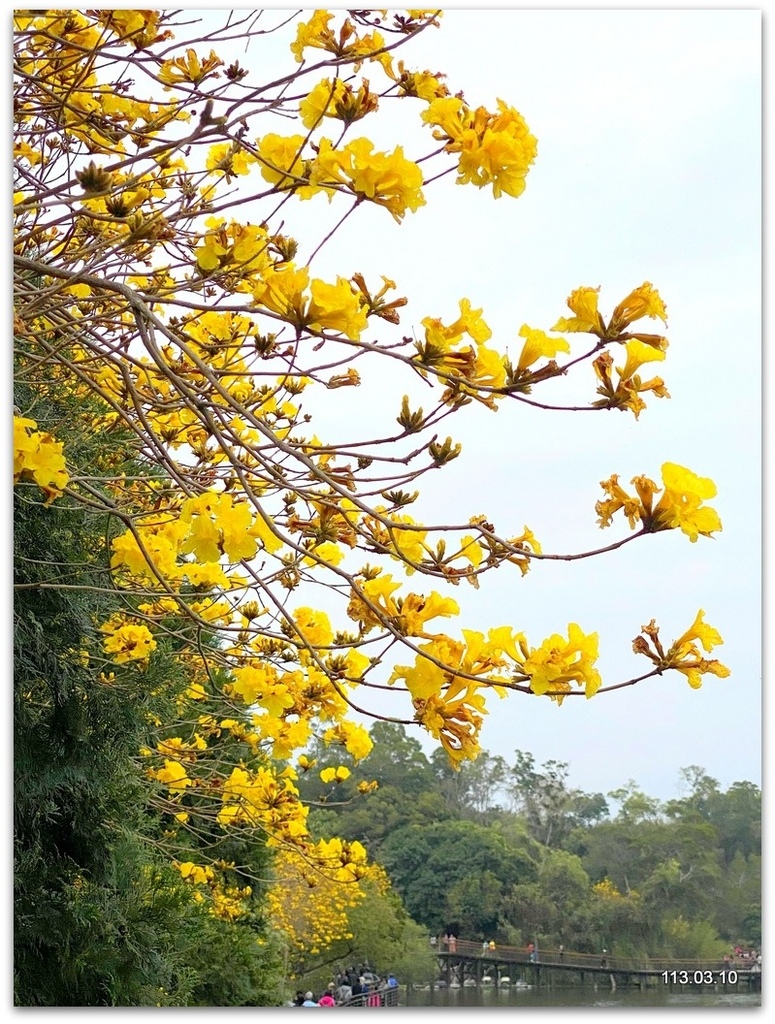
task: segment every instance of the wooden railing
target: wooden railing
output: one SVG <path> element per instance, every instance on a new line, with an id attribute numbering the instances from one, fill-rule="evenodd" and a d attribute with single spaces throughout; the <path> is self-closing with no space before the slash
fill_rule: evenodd
<path id="1" fill-rule="evenodd" d="M 740 972 L 749 972 L 754 967 L 756 961 L 734 958 L 725 964 L 721 959 L 689 959 L 681 960 L 666 958 L 612 956 L 609 952 L 589 953 L 562 950 L 554 948 L 537 950 L 532 955 L 526 947 L 513 947 L 497 944 L 494 949 L 484 949 L 481 943 L 457 938 L 454 950 L 439 943 L 436 951 L 451 958 L 478 959 L 484 962 L 499 963 L 509 963 L 582 969 L 661 974 L 665 971 L 683 971 L 687 972 L 733 970 Z"/>

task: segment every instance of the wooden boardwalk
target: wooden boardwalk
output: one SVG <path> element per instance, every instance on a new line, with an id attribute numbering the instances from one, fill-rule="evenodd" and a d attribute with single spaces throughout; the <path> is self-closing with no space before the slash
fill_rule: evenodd
<path id="1" fill-rule="evenodd" d="M 683 960 L 618 957 L 606 953 L 592 954 L 554 949 L 536 951 L 533 958 L 525 948 L 502 946 L 485 950 L 480 943 L 456 939 L 455 949 L 437 949 L 443 979 L 447 985 L 482 984 L 508 985 L 520 982 L 536 986 L 554 984 L 571 984 L 606 981 L 612 987 L 633 985 L 643 987 L 655 984 L 678 988 L 723 988 L 729 991 L 759 991 L 761 984 L 761 970 L 753 962 L 739 961 L 724 964 L 718 960 Z"/>

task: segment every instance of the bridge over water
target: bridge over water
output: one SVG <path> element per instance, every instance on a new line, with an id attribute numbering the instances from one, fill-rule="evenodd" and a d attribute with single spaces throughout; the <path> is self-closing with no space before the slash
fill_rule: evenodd
<path id="1" fill-rule="evenodd" d="M 608 954 L 592 954 L 554 949 L 537 951 L 533 956 L 524 948 L 503 946 L 485 950 L 480 943 L 458 939 L 454 949 L 437 950 L 442 979 L 448 986 L 493 984 L 497 986 L 528 984 L 532 986 L 587 983 L 606 984 L 615 989 L 619 986 L 638 986 L 642 988 L 652 985 L 697 990 L 702 988 L 726 991 L 759 991 L 761 986 L 761 970 L 754 962 L 738 961 L 725 964 L 717 960 L 683 960 L 619 957 Z"/>

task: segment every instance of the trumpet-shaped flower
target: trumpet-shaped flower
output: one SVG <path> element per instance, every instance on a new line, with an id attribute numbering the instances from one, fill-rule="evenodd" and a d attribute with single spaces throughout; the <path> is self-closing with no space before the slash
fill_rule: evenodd
<path id="1" fill-rule="evenodd" d="M 223 60 L 217 56 L 212 49 L 207 57 L 200 59 L 193 48 L 187 48 L 185 57 L 177 57 L 164 61 L 158 72 L 158 78 L 166 84 L 165 89 L 177 84 L 188 83 L 198 86 L 208 77 L 217 76 L 216 69 L 223 64 Z"/>
<path id="2" fill-rule="evenodd" d="M 323 739 L 326 744 L 336 743 L 342 745 L 355 760 L 361 760 L 369 754 L 373 747 L 373 742 L 367 730 L 361 725 L 347 721 L 342 721 L 324 733 Z"/>
<path id="3" fill-rule="evenodd" d="M 477 691 L 479 685 L 456 677 L 445 690 L 437 696 L 432 695 L 427 698 L 417 697 L 413 699 L 416 721 L 423 725 L 434 738 L 439 739 L 454 767 L 458 770 L 463 759 L 475 760 L 480 750 L 478 739 L 486 709 L 484 696 Z"/>
<path id="4" fill-rule="evenodd" d="M 328 24 L 333 16 L 331 12 L 319 9 L 315 11 L 309 21 L 300 23 L 297 28 L 296 40 L 291 44 L 291 49 L 297 62 L 301 63 L 304 59 L 303 52 L 307 47 L 331 50 L 335 44 L 333 32 L 328 28 Z"/>
<path id="5" fill-rule="evenodd" d="M 560 318 L 551 330 L 555 331 L 580 332 L 596 334 L 601 338 L 605 332 L 605 325 L 598 308 L 598 294 L 601 288 L 581 287 L 572 292 L 566 303 L 574 314 L 571 318 Z"/>
<path id="6" fill-rule="evenodd" d="M 515 198 L 524 191 L 526 176 L 537 152 L 537 141 L 530 133 L 524 118 L 513 108 L 498 99 L 498 113 L 490 113 L 483 106 L 472 111 L 460 97 L 441 96 L 432 99 L 421 118 L 434 128 L 433 137 L 445 143 L 446 152 L 459 154 L 457 183 L 471 183 L 480 188 L 491 183 L 495 199 L 505 193 Z"/>
<path id="7" fill-rule="evenodd" d="M 50 433 L 37 431 L 37 423 L 33 420 L 14 415 L 14 481 L 32 478 L 48 496 L 47 504 L 61 494 L 69 479 L 69 475 L 66 469 L 62 443 L 55 440 Z"/>
<path id="8" fill-rule="evenodd" d="M 583 687 L 587 698 L 592 697 L 600 687 L 602 680 L 594 664 L 598 656 L 598 633 L 585 634 L 575 622 L 568 625 L 568 640 L 557 633 L 548 638 L 523 661 L 522 669 L 530 679 L 530 688 L 537 694 L 549 693 L 560 705 L 565 694 L 571 692 L 574 685 Z"/>
<path id="9" fill-rule="evenodd" d="M 185 766 L 178 761 L 166 759 L 162 768 L 148 770 L 148 776 L 167 786 L 172 794 L 181 794 L 194 783 L 188 776 Z"/>
<path id="10" fill-rule="evenodd" d="M 563 337 L 553 338 L 549 337 L 546 333 L 540 330 L 530 328 L 526 323 L 520 328 L 519 336 L 526 339 L 523 346 L 517 365 L 517 371 L 524 371 L 542 357 L 552 359 L 560 352 L 568 353 L 570 349 L 569 343 Z"/>
<path id="11" fill-rule="evenodd" d="M 108 623 L 101 630 L 107 634 L 102 646 L 106 654 L 110 655 L 117 664 L 122 664 L 132 661 L 146 661 L 157 645 L 156 641 L 148 628 L 142 624 L 126 623 L 119 625 Z"/>
<path id="12" fill-rule="evenodd" d="M 321 187 L 334 184 L 343 186 L 358 196 L 388 209 L 396 221 L 400 222 L 408 209 L 414 212 L 426 203 L 422 192 L 423 174 L 420 166 L 406 159 L 401 146 L 397 146 L 392 153 L 374 152 L 373 143 L 365 138 L 354 139 L 341 150 L 334 149 L 330 140 L 323 138 L 321 142 L 312 173 L 312 183 Z"/>
<path id="13" fill-rule="evenodd" d="M 320 190 L 318 186 L 311 184 L 309 178 L 313 162 L 303 157 L 306 140 L 305 136 L 299 135 L 284 137 L 271 132 L 261 137 L 257 147 L 261 166 L 261 174 L 269 183 L 283 190 L 291 190 L 302 200 L 310 198 Z"/>
<path id="14" fill-rule="evenodd" d="M 709 653 L 724 642 L 718 630 L 704 622 L 704 611 L 700 608 L 692 625 L 665 651 L 659 637 L 659 629 L 653 619 L 647 626 L 642 627 L 641 633 L 633 642 L 633 650 L 648 657 L 661 670 L 674 669 L 685 675 L 690 686 L 696 689 L 702 685 L 702 676 L 708 673 L 722 679 L 731 675 L 729 668 L 717 660 L 704 658 L 702 651 Z"/>
<path id="15" fill-rule="evenodd" d="M 652 531 L 679 528 L 688 536 L 691 542 L 696 542 L 700 534 L 708 537 L 713 533 L 722 529 L 721 521 L 715 509 L 701 505 L 704 500 L 715 496 L 717 492 L 716 486 L 711 479 L 699 477 L 690 470 L 673 463 L 665 463 L 662 467 L 662 477 L 664 485 L 664 491 L 654 510 L 650 526 Z"/>
<path id="16" fill-rule="evenodd" d="M 317 84 L 300 104 L 300 113 L 303 125 L 309 129 L 314 129 L 324 117 L 336 118 L 348 125 L 377 109 L 378 103 L 377 97 L 370 92 L 368 82 L 364 81 L 357 91 L 341 79 L 330 80 L 324 79 Z"/>
<path id="17" fill-rule="evenodd" d="M 313 280 L 310 287 L 311 297 L 308 308 L 309 327 L 333 330 L 341 333 L 351 340 L 359 340 L 362 331 L 367 327 L 368 310 L 361 300 L 361 295 L 353 286 L 350 281 L 338 276 L 336 284 L 329 284 L 317 279 Z"/>
<path id="18" fill-rule="evenodd" d="M 633 529 L 640 520 L 645 532 L 656 532 L 668 529 L 680 528 L 695 543 L 699 535 L 708 536 L 723 528 L 716 510 L 702 504 L 705 499 L 716 496 L 716 487 L 712 480 L 700 477 L 684 467 L 671 463 L 662 465 L 663 494 L 654 508 L 653 498 L 660 488 L 646 476 L 633 477 L 637 497 L 630 495 L 619 485 L 617 474 L 600 484 L 610 497 L 595 504 L 601 528 L 610 525 L 613 515 L 622 508 Z"/>
<path id="19" fill-rule="evenodd" d="M 634 321 L 647 316 L 651 318 L 658 318 L 667 323 L 667 312 L 666 307 L 657 290 L 653 288 L 650 282 L 645 282 L 640 287 L 635 289 L 616 306 L 612 315 L 608 330 L 609 336 L 615 336 Z"/>

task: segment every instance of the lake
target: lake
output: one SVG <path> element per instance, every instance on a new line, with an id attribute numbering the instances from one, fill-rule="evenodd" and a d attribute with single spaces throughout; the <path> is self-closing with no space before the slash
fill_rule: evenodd
<path id="1" fill-rule="evenodd" d="M 734 1008 L 761 1007 L 761 992 L 712 990 L 709 986 L 694 991 L 689 988 L 671 988 L 667 986 L 652 986 L 642 991 L 636 987 L 620 988 L 613 993 L 608 985 L 579 985 L 532 988 L 528 989 L 483 987 L 434 990 L 408 990 L 402 985 L 400 993 L 400 1006 L 416 1007 L 594 1007 L 627 1009 L 637 1007 L 661 1007 L 677 1009 L 682 1007 L 715 1006 Z"/>

